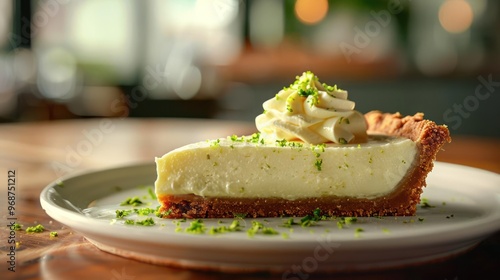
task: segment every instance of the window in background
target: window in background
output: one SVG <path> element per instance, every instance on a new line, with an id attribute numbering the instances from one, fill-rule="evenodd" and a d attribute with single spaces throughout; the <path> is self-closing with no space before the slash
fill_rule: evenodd
<path id="1" fill-rule="evenodd" d="M 137 19 L 140 3 L 132 0 L 88 0 L 86 1 L 62 1 L 60 5 L 58 1 L 37 1 L 35 6 L 32 25 L 36 28 L 33 48 L 40 57 L 49 56 L 55 56 L 55 64 L 58 62 L 56 58 L 60 56 L 70 56 L 84 73 L 87 83 L 131 84 L 135 82 L 136 69 L 139 60 L 141 39 L 138 31 L 144 29 Z M 67 57 L 60 57 L 60 63 L 71 63 Z M 48 3 L 55 3 L 51 8 Z"/>
<path id="2" fill-rule="evenodd" d="M 230 0 L 200 1 L 168 1 L 156 0 L 148 2 L 148 22 L 147 35 L 144 42 L 146 46 L 146 58 L 142 67 L 142 79 L 156 79 L 154 83 L 143 81 L 143 86 L 150 86 L 150 97 L 154 99 L 207 99 L 214 98 L 221 92 L 221 82 L 215 66 L 231 64 L 240 53 L 243 45 L 243 23 L 244 17 L 242 1 Z"/>
<path id="3" fill-rule="evenodd" d="M 0 121 L 7 119 L 11 119 L 15 109 L 16 103 L 16 98 L 14 88 L 15 80 L 13 68 L 13 57 L 8 52 L 14 47 L 12 41 L 12 25 L 13 9 L 11 1 L 0 1 L 0 51 L 5 49 L 5 52 L 0 52 Z"/>
<path id="4" fill-rule="evenodd" d="M 88 0 L 86 1 L 34 1 L 31 26 L 33 39 L 33 48 L 36 58 L 36 87 L 39 95 L 50 102 L 64 105 L 73 114 L 80 116 L 106 116 L 127 115 L 126 111 L 115 109 L 125 101 L 120 87 L 126 85 L 135 85 L 138 63 L 141 54 L 140 49 L 141 39 L 139 30 L 144 29 L 139 20 L 141 3 L 131 0 Z"/>
<path id="5" fill-rule="evenodd" d="M 9 38 L 11 34 L 12 25 L 12 14 L 13 16 L 12 2 L 10 1 L 0 1 L 0 49 L 5 46 L 9 44 Z"/>

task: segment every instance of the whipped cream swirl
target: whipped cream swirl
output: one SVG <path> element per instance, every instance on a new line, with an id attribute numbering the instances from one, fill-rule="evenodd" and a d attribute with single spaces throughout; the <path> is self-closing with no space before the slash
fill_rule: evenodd
<path id="1" fill-rule="evenodd" d="M 328 85 L 320 83 L 318 77 L 309 71 L 303 73 L 290 87 L 282 89 L 274 98 L 268 100 L 263 103 L 264 112 L 255 118 L 256 126 L 263 137 L 271 141 L 276 140 L 301 141 L 312 144 L 316 144 L 332 142 L 339 144 L 367 142 L 367 126 L 364 116 L 359 112 L 354 110 L 355 103 L 349 100 L 347 91 Z"/>

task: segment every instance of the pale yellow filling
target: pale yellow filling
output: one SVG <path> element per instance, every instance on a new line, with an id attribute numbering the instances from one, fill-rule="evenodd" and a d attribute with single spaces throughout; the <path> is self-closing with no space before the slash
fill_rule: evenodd
<path id="1" fill-rule="evenodd" d="M 384 136 L 370 136 L 368 143 L 340 145 L 336 144 L 317 145 L 301 144 L 293 145 L 288 142 L 281 146 L 277 143 L 259 143 L 240 142 L 229 139 L 221 139 L 190 144 L 172 151 L 160 158 L 156 158 L 158 176 L 155 184 L 157 196 L 191 194 L 208 197 L 249 198 L 279 198 L 291 200 L 327 196 L 335 196 L 361 198 L 373 198 L 390 193 L 406 175 L 417 159 L 417 145 L 409 139 Z"/>

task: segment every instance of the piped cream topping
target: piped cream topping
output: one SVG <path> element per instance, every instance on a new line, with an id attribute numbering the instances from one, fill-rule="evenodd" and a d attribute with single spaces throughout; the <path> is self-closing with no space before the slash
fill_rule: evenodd
<path id="1" fill-rule="evenodd" d="M 255 118 L 256 126 L 264 138 L 272 141 L 284 139 L 290 141 L 301 141 L 312 144 L 316 144 L 332 142 L 337 144 L 358 143 L 365 142 L 367 138 L 367 126 L 363 115 L 359 112 L 354 110 L 356 104 L 348 98 L 347 91 L 328 85 L 320 83 L 318 77 L 309 71 L 303 73 L 290 87 L 282 89 L 275 97 L 263 102 L 264 112 Z"/>

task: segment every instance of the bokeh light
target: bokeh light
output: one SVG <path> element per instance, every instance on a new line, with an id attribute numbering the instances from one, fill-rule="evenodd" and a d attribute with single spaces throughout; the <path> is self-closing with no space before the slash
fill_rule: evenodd
<path id="1" fill-rule="evenodd" d="M 439 10 L 439 20 L 443 28 L 447 31 L 451 33 L 461 33 L 469 29 L 473 21 L 474 17 L 473 11 L 471 5 L 467 1 L 463 0 L 446 0 L 441 6 Z"/>
<path id="2" fill-rule="evenodd" d="M 45 52 L 44 55 L 40 55 L 38 63 L 39 73 L 37 81 L 38 88 L 43 96 L 48 99 L 57 100 L 67 100 L 73 98 L 75 93 L 76 82 L 77 62 L 72 53 L 62 48 L 54 48 Z"/>
<path id="3" fill-rule="evenodd" d="M 328 11 L 328 4 L 327 0 L 297 0 L 295 4 L 295 13 L 298 19 L 305 24 L 312 25 L 319 23 L 320 21 L 324 19 Z"/>

